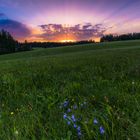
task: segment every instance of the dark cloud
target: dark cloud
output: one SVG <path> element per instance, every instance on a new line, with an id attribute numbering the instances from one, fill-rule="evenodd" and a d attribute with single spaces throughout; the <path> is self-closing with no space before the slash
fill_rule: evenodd
<path id="1" fill-rule="evenodd" d="M 14 20 L 8 19 L 0 19 L 0 30 L 3 29 L 11 33 L 15 38 L 19 39 L 23 38 L 28 37 L 31 33 L 30 29 L 25 25 L 24 24 Z M 2 13 L 1 15 L 3 15 Z"/>
<path id="2" fill-rule="evenodd" d="M 40 25 L 39 27 L 43 30 L 43 34 L 42 34 L 38 36 L 44 38 L 42 39 L 51 40 L 49 41 L 58 40 L 56 39 L 62 36 L 66 36 L 67 38 L 72 37 L 76 40 L 78 41 L 79 40 L 87 40 L 92 39 L 97 37 L 101 37 L 107 29 L 107 28 L 103 26 L 105 25 L 100 24 L 92 25 L 91 23 L 88 23 L 84 24 L 78 24 L 74 26 L 64 26 L 60 24 L 54 24 Z"/>

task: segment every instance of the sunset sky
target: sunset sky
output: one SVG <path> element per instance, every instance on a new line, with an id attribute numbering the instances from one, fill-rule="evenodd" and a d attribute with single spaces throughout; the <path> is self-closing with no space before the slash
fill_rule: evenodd
<path id="1" fill-rule="evenodd" d="M 31 41 L 58 41 L 62 42 L 69 41 L 74 41 L 92 39 L 98 40 L 103 34 L 107 34 L 111 33 L 116 34 L 120 34 L 134 32 L 140 32 L 140 0 L 0 0 L 0 29 L 4 29 L 10 32 L 14 37 L 20 41 L 26 40 Z"/>

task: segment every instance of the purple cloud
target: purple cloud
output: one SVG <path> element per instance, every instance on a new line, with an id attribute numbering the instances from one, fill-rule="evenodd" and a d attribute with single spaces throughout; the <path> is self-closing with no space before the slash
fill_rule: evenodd
<path id="1" fill-rule="evenodd" d="M 57 39 L 57 37 L 66 36 L 68 37 L 71 36 L 76 40 L 78 41 L 81 40 L 87 40 L 99 37 L 101 37 L 107 29 L 103 24 L 99 24 L 93 25 L 91 23 L 88 23 L 84 24 L 78 24 L 74 26 L 64 26 L 60 24 L 52 24 L 40 25 L 39 27 L 43 30 L 43 34 L 42 34 L 38 36 L 44 39 L 52 41 Z"/>
<path id="2" fill-rule="evenodd" d="M 14 20 L 8 19 L 0 19 L 0 30 L 4 29 L 5 30 L 9 32 L 17 39 L 21 39 L 27 37 L 31 34 L 31 30 L 24 24 L 20 22 Z M 3 15 L 4 14 L 0 14 L 2 17 Z"/>

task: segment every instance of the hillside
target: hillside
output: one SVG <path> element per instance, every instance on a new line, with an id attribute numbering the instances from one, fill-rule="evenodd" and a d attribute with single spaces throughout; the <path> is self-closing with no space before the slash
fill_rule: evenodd
<path id="1" fill-rule="evenodd" d="M 121 140 L 126 139 L 139 140 L 140 136 L 140 40 L 131 41 L 117 42 L 92 44 L 77 46 L 71 46 L 46 49 L 37 48 L 32 51 L 3 55 L 0 56 L 0 132 L 0 139 L 33 140 L 37 139 L 42 140 L 75 140 L 79 139 L 86 140 L 94 139 L 105 140 Z M 74 114 L 76 121 L 72 117 Z M 77 130 L 79 126 L 81 130 Z"/>

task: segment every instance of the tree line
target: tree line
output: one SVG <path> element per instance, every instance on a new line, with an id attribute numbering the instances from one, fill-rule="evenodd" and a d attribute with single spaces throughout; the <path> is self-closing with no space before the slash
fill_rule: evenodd
<path id="1" fill-rule="evenodd" d="M 100 42 L 105 42 L 116 41 L 120 41 L 131 40 L 135 40 L 140 39 L 140 33 L 130 33 L 128 34 L 116 35 L 110 34 L 108 35 L 104 35 L 100 40 Z"/>
<path id="2" fill-rule="evenodd" d="M 61 47 L 75 45 L 79 45 L 86 44 L 95 43 L 95 41 L 91 40 L 82 40 L 84 41 L 72 42 L 28 42 L 26 45 L 29 47 L 36 48 L 40 47 L 41 48 L 46 48 Z"/>
<path id="3" fill-rule="evenodd" d="M 0 33 L 0 54 L 12 53 L 20 51 L 27 51 L 31 49 L 28 45 L 27 47 L 27 42 L 23 43 L 20 43 L 14 39 L 10 33 L 4 30 L 1 30 Z"/>
<path id="4" fill-rule="evenodd" d="M 85 44 L 94 43 L 94 41 L 92 40 L 86 40 L 75 42 L 63 42 L 65 43 L 57 42 L 29 42 L 25 41 L 24 43 L 20 43 L 14 39 L 10 33 L 4 30 L 1 30 L 0 33 L 0 54 L 12 53 L 22 51 L 27 51 L 32 50 L 32 48 L 40 47 L 43 48 L 49 48 L 56 47 L 67 46 L 72 45 Z"/>
<path id="5" fill-rule="evenodd" d="M 56 47 L 67 46 L 84 44 L 95 43 L 95 41 L 91 40 L 87 40 L 75 42 L 67 42 L 63 43 L 59 42 L 29 42 L 25 41 L 24 43 L 20 43 L 14 39 L 10 33 L 4 30 L 1 30 L 0 33 L 0 54 L 10 53 L 22 51 L 27 51 L 32 50 L 32 48 L 40 47 L 43 48 L 49 48 Z M 100 40 L 100 42 L 105 42 L 116 41 L 133 40 L 140 39 L 140 33 L 129 33 L 131 34 L 115 35 L 110 34 L 108 35 L 104 35 Z"/>

